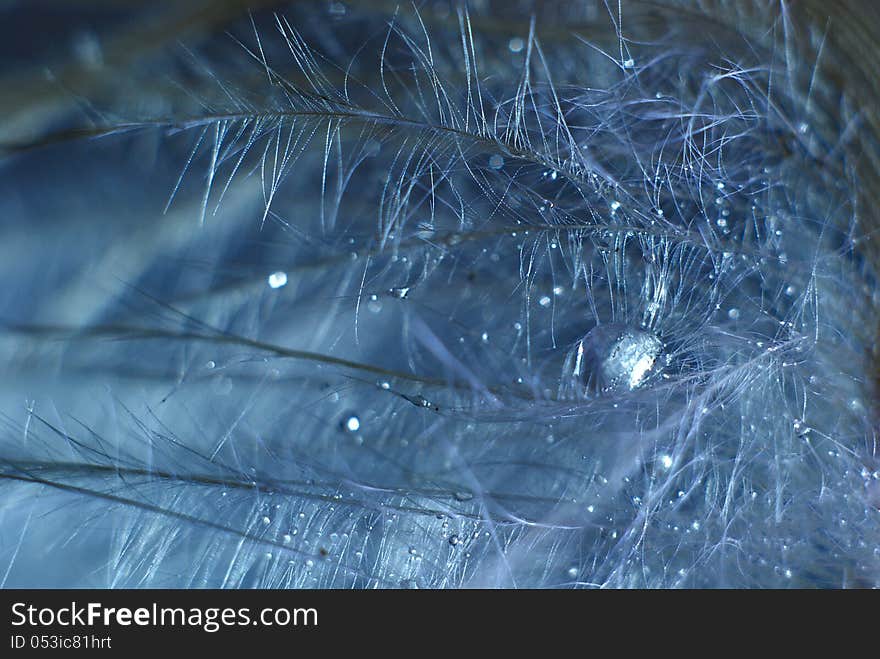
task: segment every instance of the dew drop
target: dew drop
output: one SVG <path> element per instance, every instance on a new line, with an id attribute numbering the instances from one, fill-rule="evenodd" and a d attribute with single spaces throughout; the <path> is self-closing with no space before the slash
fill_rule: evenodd
<path id="1" fill-rule="evenodd" d="M 460 540 L 459 536 L 455 535 L 451 535 L 448 541 L 451 546 L 456 546 L 459 544 Z"/>
<path id="2" fill-rule="evenodd" d="M 503 167 L 504 163 L 504 159 L 501 155 L 497 154 L 493 154 L 488 160 L 489 167 L 494 170 L 499 170 Z"/>
<path id="3" fill-rule="evenodd" d="M 518 37 L 514 37 L 509 40 L 508 45 L 510 52 L 514 53 L 518 53 L 522 51 L 524 47 L 524 43 L 522 38 Z"/>

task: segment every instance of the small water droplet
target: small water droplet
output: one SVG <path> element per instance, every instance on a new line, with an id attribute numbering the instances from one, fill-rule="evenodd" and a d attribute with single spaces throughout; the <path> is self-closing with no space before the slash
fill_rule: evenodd
<path id="1" fill-rule="evenodd" d="M 416 406 L 421 407 L 427 408 L 431 407 L 431 402 L 423 396 L 419 394 L 413 397 L 412 401 Z"/>
<path id="2" fill-rule="evenodd" d="M 282 287 L 286 285 L 288 281 L 288 278 L 286 273 L 282 271 L 277 271 L 270 274 L 267 281 L 269 286 L 273 289 L 277 289 Z"/>
<path id="3" fill-rule="evenodd" d="M 361 427 L 361 422 L 359 418 L 356 414 L 349 414 L 343 418 L 341 425 L 343 429 L 347 432 L 351 433 L 355 433 L 359 431 Z"/>
<path id="4" fill-rule="evenodd" d="M 451 535 L 448 541 L 450 545 L 454 547 L 455 546 L 459 544 L 460 540 L 459 536 L 457 535 Z"/>
<path id="5" fill-rule="evenodd" d="M 502 168 L 504 164 L 504 158 L 498 154 L 494 154 L 489 157 L 488 164 L 491 169 L 498 170 Z"/>

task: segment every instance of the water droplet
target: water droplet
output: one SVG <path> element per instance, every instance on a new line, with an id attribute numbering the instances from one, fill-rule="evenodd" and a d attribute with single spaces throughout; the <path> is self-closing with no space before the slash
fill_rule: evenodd
<path id="1" fill-rule="evenodd" d="M 508 45 L 510 52 L 514 53 L 518 53 L 522 51 L 524 47 L 524 43 L 522 39 L 518 37 L 514 37 L 509 40 Z"/>
<path id="2" fill-rule="evenodd" d="M 660 464 L 664 469 L 668 469 L 672 467 L 673 461 L 672 457 L 667 454 L 663 454 L 665 455 L 660 456 Z"/>
<path id="3" fill-rule="evenodd" d="M 634 390 L 644 384 L 651 374 L 659 372 L 663 347 L 661 340 L 650 332 L 619 324 L 597 325 L 577 345 L 574 356 L 573 376 L 590 389 L 596 391 Z"/>
<path id="4" fill-rule="evenodd" d="M 577 568 L 578 567 L 572 567 L 567 570 L 567 574 L 569 578 L 576 579 L 578 576 L 579 572 Z"/>
<path id="5" fill-rule="evenodd" d="M 459 544 L 460 540 L 459 536 L 455 535 L 451 535 L 448 541 L 450 545 L 454 547 L 455 546 Z"/>
<path id="6" fill-rule="evenodd" d="M 610 206 L 612 213 L 617 211 L 621 206 L 621 202 L 615 200 L 611 202 Z"/>
<path id="7" fill-rule="evenodd" d="M 539 301 L 538 301 L 540 306 L 544 307 L 548 307 L 550 305 L 551 301 L 550 297 L 549 297 L 545 295 L 545 296 L 540 297 Z"/>
<path id="8" fill-rule="evenodd" d="M 622 64 L 625 69 L 630 69 L 634 68 L 635 64 L 634 60 L 631 58 L 625 60 Z"/>
<path id="9" fill-rule="evenodd" d="M 504 158 L 498 154 L 494 154 L 489 157 L 488 164 L 491 169 L 498 170 L 502 168 L 504 164 Z"/>
<path id="10" fill-rule="evenodd" d="M 809 434 L 813 430 L 800 419 L 795 419 L 793 423 L 793 429 L 799 437 L 803 437 Z"/>
<path id="11" fill-rule="evenodd" d="M 289 534 L 285 534 L 283 537 L 283 542 L 286 543 L 290 543 L 292 539 L 292 536 Z"/>
<path id="12" fill-rule="evenodd" d="M 731 308 L 728 312 L 728 316 L 731 320 L 735 320 L 739 319 L 740 315 L 740 311 L 736 308 Z"/>
<path id="13" fill-rule="evenodd" d="M 410 287 L 395 287 L 390 289 L 389 293 L 394 297 L 400 299 L 406 298 L 410 290 Z"/>
<path id="14" fill-rule="evenodd" d="M 262 519 L 262 521 L 264 525 L 268 525 L 271 523 L 271 519 L 269 517 L 265 516 Z"/>
<path id="15" fill-rule="evenodd" d="M 359 431 L 361 427 L 361 422 L 358 416 L 354 414 L 349 414 L 343 419 L 341 423 L 343 430 L 350 433 L 355 433 Z"/>
<path id="16" fill-rule="evenodd" d="M 267 281 L 269 286 L 273 289 L 277 289 L 282 287 L 286 285 L 288 280 L 287 274 L 282 271 L 277 271 L 270 274 Z"/>

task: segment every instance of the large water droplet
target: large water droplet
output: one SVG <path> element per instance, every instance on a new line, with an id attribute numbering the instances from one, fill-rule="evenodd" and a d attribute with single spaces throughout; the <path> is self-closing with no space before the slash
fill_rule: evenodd
<path id="1" fill-rule="evenodd" d="M 662 367 L 663 342 L 651 332 L 619 324 L 597 325 L 576 345 L 572 375 L 591 392 L 624 391 L 638 389 L 653 375 L 657 374 Z"/>

